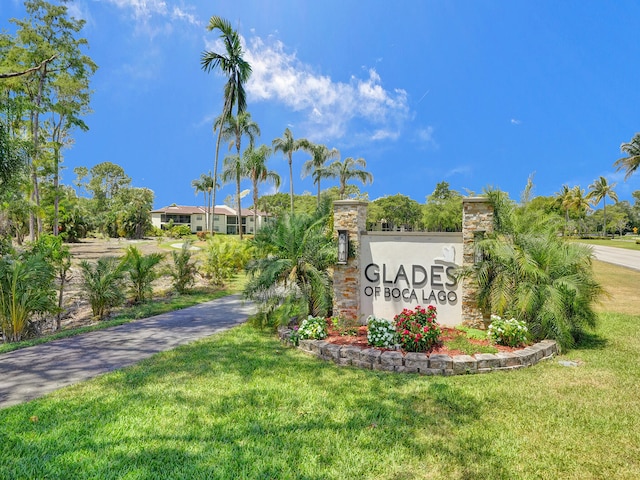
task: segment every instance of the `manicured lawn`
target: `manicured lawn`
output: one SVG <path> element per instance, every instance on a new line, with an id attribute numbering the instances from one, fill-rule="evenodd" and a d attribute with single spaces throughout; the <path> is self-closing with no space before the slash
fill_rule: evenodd
<path id="1" fill-rule="evenodd" d="M 581 239 L 577 241 L 593 245 L 607 246 L 612 247 L 623 248 L 633 250 L 640 250 L 640 244 L 636 244 L 636 239 L 639 239 L 640 237 L 621 237 L 623 238 L 617 237 L 614 239 L 609 240 L 601 239 L 603 240 L 595 239 Z"/>
<path id="2" fill-rule="evenodd" d="M 143 479 L 168 478 L 271 478 L 340 479 L 351 478 L 396 479 L 430 478 L 529 479 L 638 478 L 640 467 L 640 316 L 620 312 L 616 298 L 621 294 L 614 285 L 597 331 L 561 359 L 578 361 L 579 367 L 562 367 L 555 359 L 524 370 L 471 376 L 423 377 L 336 367 L 282 346 L 271 336 L 245 326 L 157 356 L 139 365 L 57 392 L 41 400 L 0 410 L 0 478 L 120 478 Z M 596 263 L 596 271 L 604 282 L 621 277 L 638 285 L 640 273 Z"/>

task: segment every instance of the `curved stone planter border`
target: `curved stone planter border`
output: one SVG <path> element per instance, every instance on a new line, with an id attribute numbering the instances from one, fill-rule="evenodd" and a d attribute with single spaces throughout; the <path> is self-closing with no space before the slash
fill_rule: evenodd
<path id="1" fill-rule="evenodd" d="M 455 355 L 435 354 L 427 355 L 423 353 L 409 352 L 405 354 L 398 351 L 382 351 L 375 348 L 362 348 L 355 346 L 334 344 L 323 340 L 300 340 L 298 348 L 305 352 L 316 356 L 324 360 L 330 360 L 341 366 L 353 366 L 367 369 L 411 373 L 419 373 L 425 375 L 450 375 L 484 373 L 495 371 L 513 370 L 534 365 L 542 360 L 549 359 L 558 353 L 557 344 L 552 340 L 545 340 L 512 353 L 502 352 L 495 354 Z M 290 339 L 292 330 L 282 327 L 278 332 L 281 341 L 293 346 Z"/>

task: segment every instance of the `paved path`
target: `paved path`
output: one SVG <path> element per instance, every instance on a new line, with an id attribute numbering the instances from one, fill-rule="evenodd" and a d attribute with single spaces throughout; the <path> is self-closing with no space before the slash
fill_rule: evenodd
<path id="1" fill-rule="evenodd" d="M 96 376 L 100 374 L 131 365 L 155 354 L 228 329 L 244 322 L 252 311 L 251 305 L 244 303 L 238 294 L 191 307 L 132 322 L 122 325 L 18 350 L 0 355 L 0 409 L 37 398 L 55 390 Z"/>
<path id="2" fill-rule="evenodd" d="M 596 259 L 601 261 L 618 265 L 637 270 L 640 270 L 640 251 L 626 249 L 606 246 L 602 246 L 590 245 L 592 248 Z"/>

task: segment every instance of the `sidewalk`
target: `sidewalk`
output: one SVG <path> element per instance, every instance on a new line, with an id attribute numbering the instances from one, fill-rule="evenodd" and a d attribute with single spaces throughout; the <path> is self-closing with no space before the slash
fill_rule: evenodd
<path id="1" fill-rule="evenodd" d="M 98 375 L 134 364 L 155 354 L 231 328 L 244 322 L 254 309 L 250 304 L 245 304 L 239 295 L 233 295 L 191 307 L 135 321 L 119 326 L 62 339 L 0 355 L 0 408 L 6 407 L 35 399 L 60 388 L 92 378 Z"/>

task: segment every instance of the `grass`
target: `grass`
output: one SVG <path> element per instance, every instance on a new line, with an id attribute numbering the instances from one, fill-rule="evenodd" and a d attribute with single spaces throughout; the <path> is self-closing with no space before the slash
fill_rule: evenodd
<path id="1" fill-rule="evenodd" d="M 335 479 L 351 478 L 376 479 L 470 479 L 599 478 L 636 479 L 640 470 L 640 373 L 636 363 L 640 353 L 640 316 L 626 312 L 634 304 L 638 312 L 637 295 L 627 299 L 618 286 L 640 282 L 640 273 L 595 262 L 596 273 L 611 293 L 611 300 L 601 306 L 600 326 L 577 347 L 561 358 L 578 362 L 580 367 L 562 367 L 555 359 L 527 369 L 483 375 L 447 377 L 422 377 L 338 367 L 284 347 L 270 334 L 244 326 L 154 357 L 139 364 L 54 393 L 42 399 L 0 410 L 0 478 L 100 478 Z"/>
<path id="2" fill-rule="evenodd" d="M 603 240 L 595 239 L 584 239 L 576 240 L 582 243 L 604 246 L 622 248 L 632 250 L 640 250 L 640 244 L 636 244 L 636 240 L 640 238 L 640 237 L 633 237 L 629 238 L 617 238 L 609 240 L 601 239 Z"/>

